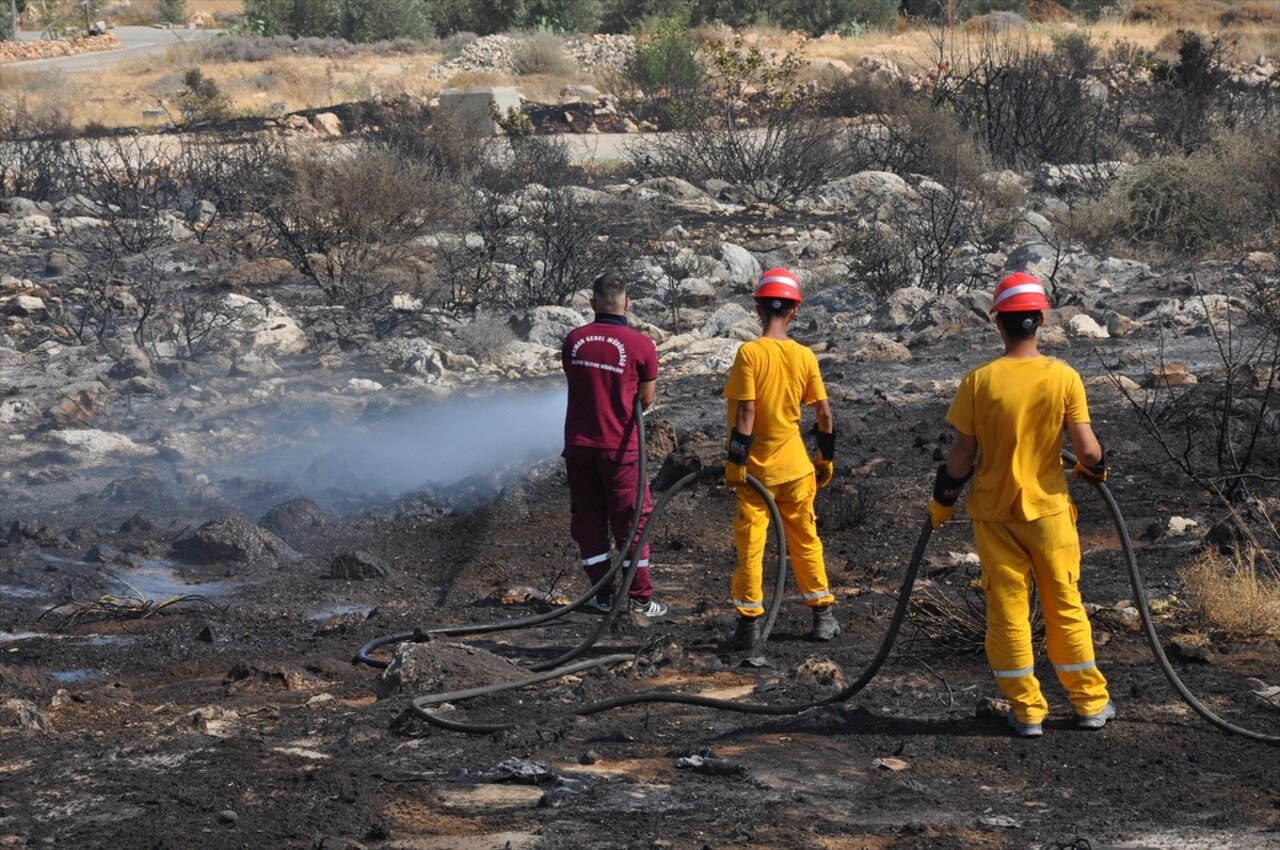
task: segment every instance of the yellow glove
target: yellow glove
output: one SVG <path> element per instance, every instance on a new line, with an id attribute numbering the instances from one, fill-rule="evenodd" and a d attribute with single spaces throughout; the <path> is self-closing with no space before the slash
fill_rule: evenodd
<path id="1" fill-rule="evenodd" d="M 747 476 L 746 466 L 730 462 L 726 462 L 724 479 L 727 484 L 732 486 L 745 485 Z"/>
<path id="2" fill-rule="evenodd" d="M 834 466 L 832 460 L 827 460 L 822 458 L 821 454 L 816 454 L 812 459 L 815 470 L 817 488 L 822 489 L 830 484 L 834 475 Z"/>
<path id="3" fill-rule="evenodd" d="M 939 502 L 935 499 L 931 499 L 928 504 L 928 511 L 933 529 L 937 529 L 951 519 L 955 511 L 955 505 L 945 505 Z"/>
<path id="4" fill-rule="evenodd" d="M 1073 469 L 1073 474 L 1092 486 L 1102 483 L 1107 481 L 1108 473 L 1106 462 L 1105 451 L 1098 464 L 1091 466 L 1087 466 L 1078 460 Z"/>

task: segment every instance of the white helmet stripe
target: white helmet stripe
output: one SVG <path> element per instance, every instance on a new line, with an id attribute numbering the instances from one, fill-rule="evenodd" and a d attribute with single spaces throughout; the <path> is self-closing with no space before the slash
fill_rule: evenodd
<path id="1" fill-rule="evenodd" d="M 788 284 L 792 286 L 798 287 L 798 282 L 796 278 L 790 275 L 772 275 L 762 277 L 759 282 L 760 286 L 766 283 L 771 283 L 775 282 Z"/>
<path id="2" fill-rule="evenodd" d="M 1015 295 L 1031 292 L 1037 292 L 1045 296 L 1047 301 L 1047 291 L 1044 286 L 1039 284 L 1027 283 L 1007 288 L 997 296 L 993 303 L 993 307 L 998 305 L 1007 299 Z"/>

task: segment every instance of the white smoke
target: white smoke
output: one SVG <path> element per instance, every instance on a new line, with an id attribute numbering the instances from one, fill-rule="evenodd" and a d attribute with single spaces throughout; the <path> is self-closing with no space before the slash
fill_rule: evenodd
<path id="1" fill-rule="evenodd" d="M 393 412 L 376 421 L 316 430 L 314 438 L 268 458 L 259 457 L 254 464 L 258 473 L 294 480 L 306 491 L 339 489 L 354 493 L 366 491 L 392 495 L 421 488 L 446 486 L 472 476 L 495 472 L 523 463 L 535 463 L 559 455 L 563 447 L 566 389 L 562 386 L 548 390 L 503 393 L 480 398 L 455 398 L 427 404 L 413 411 Z"/>

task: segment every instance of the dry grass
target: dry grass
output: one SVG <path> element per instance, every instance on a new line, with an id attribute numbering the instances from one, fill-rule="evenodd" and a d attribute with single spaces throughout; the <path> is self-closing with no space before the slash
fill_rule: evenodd
<path id="1" fill-rule="evenodd" d="M 229 97 L 235 115 L 268 115 L 281 104 L 289 111 L 406 93 L 429 98 L 445 87 L 516 85 L 528 99 L 551 102 L 566 83 L 577 81 L 597 82 L 584 75 L 576 77 L 546 74 L 517 78 L 507 74 L 466 72 L 443 80 L 430 78 L 427 71 L 444 57 L 434 53 L 387 57 L 370 53 L 335 59 L 301 55 L 283 56 L 264 62 L 217 62 L 202 60 L 189 48 L 180 46 L 152 57 L 122 62 L 90 74 L 65 74 L 4 69 L 0 105 L 21 97 L 31 107 L 60 112 L 79 128 L 91 124 L 148 127 L 169 122 L 158 110 L 180 90 L 183 71 L 196 65 Z M 1145 18 L 1085 26 L 1070 22 L 1031 24 L 1023 35 L 1031 43 L 1049 47 L 1054 36 L 1073 28 L 1088 33 L 1103 50 L 1120 41 L 1149 51 L 1177 42 L 1169 37 L 1181 27 L 1211 33 L 1225 32 L 1238 39 L 1234 54 L 1242 60 L 1280 53 L 1280 15 L 1262 14 L 1276 4 L 1248 0 L 1229 6 L 1216 0 L 1144 0 L 1137 7 L 1155 10 Z M 760 28 L 749 33 L 749 39 L 776 53 L 800 48 L 807 57 L 837 59 L 854 66 L 867 55 L 891 60 L 910 73 L 929 69 L 937 62 L 936 31 L 920 28 L 870 30 L 854 39 L 831 35 L 811 40 L 778 29 Z M 188 0 L 188 11 L 230 14 L 242 9 L 241 0 Z M 137 15 L 156 0 L 141 0 L 133 5 Z M 1234 23 L 1224 28 L 1224 11 L 1235 11 Z M 726 35 L 707 26 L 701 36 Z"/>
<path id="2" fill-rule="evenodd" d="M 1190 603 L 1211 627 L 1230 640 L 1266 639 L 1280 637 L 1280 581 L 1258 569 L 1252 555 L 1239 554 L 1229 557 L 1208 548 L 1199 558 L 1179 573 L 1190 595 Z"/>
<path id="3" fill-rule="evenodd" d="M 183 87 L 182 76 L 187 69 L 198 66 L 229 97 L 234 115 L 268 115 L 273 104 L 283 103 L 288 111 L 370 99 L 374 94 L 392 96 L 406 92 L 429 98 L 450 82 L 428 78 L 427 71 L 441 59 L 438 55 L 328 59 L 308 56 L 280 57 L 263 62 L 198 62 L 188 47 L 176 47 L 153 57 L 125 60 L 89 74 L 5 69 L 0 101 L 21 100 L 38 109 L 61 112 L 77 128 L 96 123 L 106 126 L 156 126 L 169 122 L 165 114 L 149 114 L 170 104 Z"/>

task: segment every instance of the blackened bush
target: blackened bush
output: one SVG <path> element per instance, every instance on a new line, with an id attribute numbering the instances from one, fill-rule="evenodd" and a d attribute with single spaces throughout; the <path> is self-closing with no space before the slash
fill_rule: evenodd
<path id="1" fill-rule="evenodd" d="M 426 250 L 419 238 L 451 216 L 459 191 L 428 168 L 382 147 L 364 147 L 342 154 L 317 153 L 283 156 L 275 161 L 255 188 L 254 209 L 267 223 L 278 246 L 321 291 L 331 304 L 357 309 L 375 305 L 392 282 L 385 274 L 422 256 Z"/>
<path id="2" fill-rule="evenodd" d="M 1029 168 L 1044 163 L 1094 163 L 1117 158 L 1121 144 L 1122 104 L 1095 89 L 1095 84 L 1075 72 L 1063 55 L 1041 50 L 1022 40 L 988 35 L 954 44 L 939 34 L 934 41 L 938 48 L 937 67 L 945 69 L 934 90 L 934 104 L 954 112 L 999 163 L 1012 168 Z"/>
<path id="3" fill-rule="evenodd" d="M 561 140 L 535 136 L 512 140 L 509 152 L 478 173 L 462 196 L 465 204 L 462 224 L 468 237 L 447 243 L 441 258 L 448 280 L 447 307 L 472 311 L 485 307 L 524 307 L 562 304 L 569 295 L 587 286 L 601 273 L 623 267 L 657 230 L 649 222 L 650 214 L 633 203 L 579 189 L 574 182 L 566 148 Z"/>
<path id="4" fill-rule="evenodd" d="M 972 187 L 981 173 L 991 168 L 989 158 L 954 114 L 919 97 L 904 97 L 885 104 L 885 110 L 868 116 L 867 120 L 849 127 L 850 147 L 856 170 L 881 170 L 903 175 L 915 173 L 927 175 L 947 185 Z"/>
<path id="5" fill-rule="evenodd" d="M 97 260 L 123 255 L 147 253 L 173 242 L 173 229 L 165 214 L 175 212 L 181 199 L 182 185 L 174 176 L 173 156 L 160 146 L 132 136 L 100 139 L 83 139 L 67 146 L 67 173 L 71 190 L 83 196 L 103 227 L 71 225 L 61 215 L 57 221 L 64 239 Z"/>
<path id="6" fill-rule="evenodd" d="M 272 175 L 270 170 L 284 157 L 277 143 L 258 137 L 248 142 L 206 134 L 184 134 L 179 137 L 179 149 L 170 166 L 172 174 L 181 184 L 180 206 L 193 222 L 198 239 L 202 242 L 229 223 L 244 224 L 244 214 L 251 211 L 258 186 Z M 211 211 L 204 207 L 205 203 L 213 205 Z"/>
<path id="7" fill-rule="evenodd" d="M 479 170 L 483 165 L 486 149 L 455 118 L 451 111 L 443 109 L 432 110 L 410 100 L 373 104 L 370 120 L 373 130 L 371 140 L 377 145 L 388 148 L 406 160 L 415 162 L 442 178 L 463 179 Z"/>
<path id="8" fill-rule="evenodd" d="M 1280 81 L 1256 87 L 1242 87 L 1231 83 L 1228 65 L 1231 43 L 1223 38 L 1206 39 L 1195 32 L 1178 31 L 1178 59 L 1175 63 L 1156 63 L 1152 65 L 1153 84 L 1144 100 L 1136 104 L 1138 114 L 1146 118 L 1137 122 L 1135 138 L 1144 152 L 1159 154 L 1175 151 L 1189 154 L 1208 143 L 1221 131 L 1251 128 L 1274 122 L 1280 111 Z"/>
<path id="9" fill-rule="evenodd" d="M 816 114 L 816 98 L 798 86 L 795 79 L 802 60 L 793 52 L 779 58 L 767 55 L 756 45 L 747 46 L 739 35 L 732 44 L 713 42 L 708 46 L 716 89 L 672 101 L 666 113 L 672 129 L 641 148 L 643 164 L 655 173 L 699 182 L 714 178 L 730 182 L 758 201 L 774 204 L 788 202 L 820 184 L 849 173 L 849 150 L 835 123 Z"/>
<path id="10" fill-rule="evenodd" d="M 31 200 L 44 201 L 60 197 L 68 191 L 68 163 L 66 153 L 67 143 L 76 135 L 70 123 L 61 113 L 35 112 L 23 101 L 18 101 L 12 108 L 0 110 L 0 197 L 23 197 Z"/>

